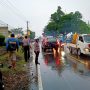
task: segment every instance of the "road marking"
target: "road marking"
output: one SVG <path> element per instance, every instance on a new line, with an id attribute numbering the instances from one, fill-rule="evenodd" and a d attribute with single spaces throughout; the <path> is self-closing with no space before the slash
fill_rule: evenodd
<path id="1" fill-rule="evenodd" d="M 70 55 L 67 55 L 73 59 L 83 64 L 85 64 L 85 62 L 84 61 L 81 61 L 81 59 L 80 58 L 78 59 L 78 58 L 76 58 Z M 79 59 L 80 59 L 80 60 Z"/>
<path id="2" fill-rule="evenodd" d="M 39 90 L 43 90 L 43 87 L 42 82 L 40 69 L 40 65 L 38 65 L 38 84 Z"/>

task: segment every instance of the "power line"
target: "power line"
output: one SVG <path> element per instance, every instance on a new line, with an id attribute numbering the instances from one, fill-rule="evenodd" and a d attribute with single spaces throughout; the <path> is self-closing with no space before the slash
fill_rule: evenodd
<path id="1" fill-rule="evenodd" d="M 26 20 L 26 18 L 22 12 L 18 9 L 8 0 L 6 0 L 11 6 L 12 7 L 17 11 L 20 12 L 20 16 L 22 13 L 22 17 Z"/>
<path id="2" fill-rule="evenodd" d="M 0 25 L 2 28 L 2 26 L 10 28 L 15 28 L 5 22 L 1 20 L 0 21 Z M 5 3 L 4 5 L 1 1 L 0 4 L 3 8 L 3 6 L 8 8 Z M 8 13 L 9 15 L 9 12 Z M 1 18 L 1 17 L 0 16 L 0 18 Z"/>
<path id="3" fill-rule="evenodd" d="M 14 13 L 15 13 L 15 16 L 16 14 L 19 18 L 23 18 L 21 19 L 25 22 L 28 21 L 24 18 L 26 17 L 21 17 L 21 14 L 20 14 L 16 11 L 14 11 L 16 10 L 11 7 L 13 6 L 8 5 L 5 1 L 1 1 L 0 4 L 3 6 L 7 8 Z M 12 4 L 11 3 L 11 5 L 12 5 Z"/>
<path id="4" fill-rule="evenodd" d="M 11 12 L 15 13 L 15 16 L 16 14 L 19 18 L 23 18 L 22 19 L 25 23 L 27 21 L 25 16 L 23 15 L 19 9 L 18 9 L 8 0 L 5 1 L 5 0 L 4 1 L 0 0 L 0 4 L 8 9 L 10 10 L 8 11 L 13 11 Z M 11 27 L 13 26 L 7 25 Z M 17 13 L 17 11 L 18 11 L 18 12 Z"/>
<path id="5" fill-rule="evenodd" d="M 6 6 L 8 5 L 4 4 L 1 0 L 0 4 L 3 8 L 4 5 L 4 7 L 9 8 L 10 11 L 10 8 Z"/>
<path id="6" fill-rule="evenodd" d="M 2 1 L 1 0 L 0 4 L 5 7 L 8 9 L 6 10 L 12 11 L 12 8 L 7 5 L 7 4 Z"/>
<path id="7" fill-rule="evenodd" d="M 0 26 L 8 26 L 8 24 L 7 24 L 1 20 L 0 21 Z"/>
<path id="8" fill-rule="evenodd" d="M 14 27 L 13 27 L 5 22 L 1 20 L 0 21 L 0 26 L 6 26 L 7 28 L 7 26 L 11 28 L 16 28 Z"/>

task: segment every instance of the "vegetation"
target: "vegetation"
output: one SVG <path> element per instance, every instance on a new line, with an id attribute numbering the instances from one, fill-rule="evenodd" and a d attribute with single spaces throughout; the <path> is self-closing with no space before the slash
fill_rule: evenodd
<path id="1" fill-rule="evenodd" d="M 11 33 L 12 32 L 16 35 L 20 34 L 23 35 L 23 33 L 22 28 L 14 28 L 16 29 L 11 29 Z M 28 34 L 32 40 L 33 39 L 35 38 L 35 32 L 34 32 L 30 30 L 28 30 Z"/>
<path id="2" fill-rule="evenodd" d="M 35 32 L 31 31 L 30 32 L 30 39 L 34 39 L 35 37 Z"/>
<path id="3" fill-rule="evenodd" d="M 2 71 L 4 86 L 5 84 L 5 90 L 20 90 L 20 88 L 28 88 L 27 87 L 29 81 L 28 72 L 27 74 L 28 69 L 27 69 L 27 65 L 24 59 L 22 50 L 20 47 L 20 49 L 16 54 L 17 58 L 16 67 L 15 69 L 11 68 L 10 70 L 8 67 L 8 62 L 9 58 L 8 57 L 8 53 L 6 52 L 5 54 L 1 55 L 0 56 L 0 66 L 1 64 L 0 68 L 1 73 Z M 3 65 L 4 66 L 1 65 L 2 63 Z M 25 64 L 26 66 L 24 66 Z M 28 89 L 24 89 L 26 90 Z"/>
<path id="4" fill-rule="evenodd" d="M 13 28 L 15 29 L 11 29 L 11 33 L 12 31 L 15 35 L 19 34 L 23 34 L 22 28 Z"/>
<path id="5" fill-rule="evenodd" d="M 5 38 L 5 36 L 1 34 L 0 35 L 0 42 L 4 42 Z"/>
<path id="6" fill-rule="evenodd" d="M 19 71 L 24 71 L 22 70 L 27 71 L 23 69 L 25 69 L 24 64 L 26 64 L 26 61 L 25 63 L 24 59 L 21 47 L 19 48 L 21 49 L 17 52 L 16 53 L 17 58 L 16 67 L 16 68 L 17 73 Z M 1 68 L 1 72 L 2 71 L 6 72 L 11 69 L 8 68 L 8 63 L 9 57 L 8 59 L 8 54 L 5 50 L 6 53 L 2 55 L 0 55 L 0 63 L 4 64 L 3 65 L 3 68 Z M 3 48 L 5 48 L 4 46 Z"/>
<path id="7" fill-rule="evenodd" d="M 1 34 L 0 35 L 0 46 L 4 45 L 5 43 L 5 36 Z"/>
<path id="8" fill-rule="evenodd" d="M 62 11 L 60 6 L 59 6 L 56 12 L 52 14 L 51 13 L 51 17 L 49 23 L 45 26 L 44 31 L 45 34 L 48 35 L 54 35 L 63 34 L 71 32 L 76 33 L 74 32 L 81 33 L 90 33 L 90 25 L 83 21 L 82 19 L 82 15 L 79 11 L 73 12 L 68 13 L 70 14 L 66 14 Z"/>

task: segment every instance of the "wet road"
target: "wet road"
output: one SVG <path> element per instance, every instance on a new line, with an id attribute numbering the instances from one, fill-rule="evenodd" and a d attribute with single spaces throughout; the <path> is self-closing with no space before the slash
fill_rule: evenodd
<path id="1" fill-rule="evenodd" d="M 90 90 L 90 56 L 88 57 L 89 56 L 84 56 L 78 57 L 74 55 L 70 55 L 69 53 L 65 56 L 64 57 L 64 52 L 62 51 L 61 53 L 57 54 L 54 52 L 56 51 L 52 52 L 40 53 L 39 60 L 40 64 L 41 76 L 42 80 L 43 90 Z"/>

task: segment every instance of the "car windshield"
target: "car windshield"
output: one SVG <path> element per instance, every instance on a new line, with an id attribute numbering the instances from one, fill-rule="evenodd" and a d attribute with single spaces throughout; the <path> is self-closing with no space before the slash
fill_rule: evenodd
<path id="1" fill-rule="evenodd" d="M 90 35 L 85 35 L 84 38 L 85 42 L 90 43 Z"/>
<path id="2" fill-rule="evenodd" d="M 51 42 L 56 42 L 56 38 L 48 38 L 48 41 Z"/>

